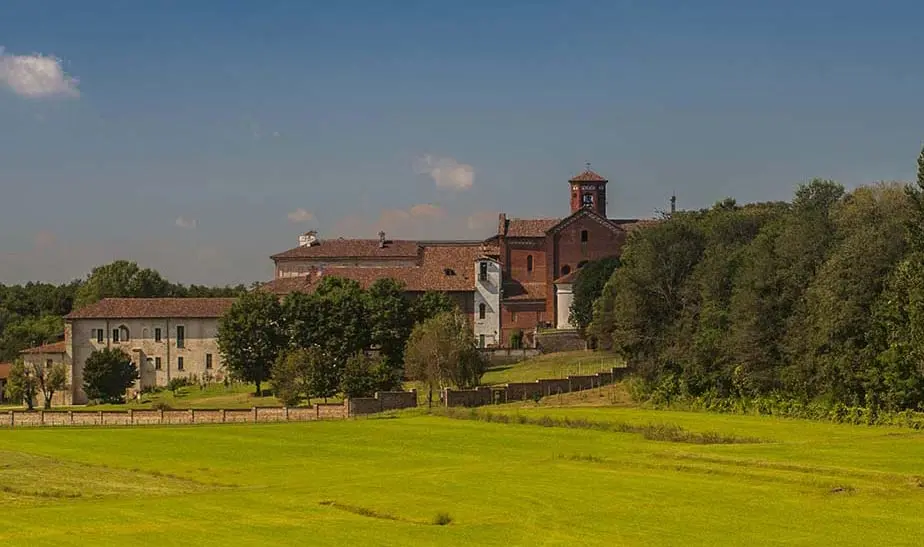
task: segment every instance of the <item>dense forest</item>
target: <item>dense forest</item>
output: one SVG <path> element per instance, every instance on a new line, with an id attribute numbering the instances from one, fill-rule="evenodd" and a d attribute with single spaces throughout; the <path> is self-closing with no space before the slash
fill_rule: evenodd
<path id="1" fill-rule="evenodd" d="M 63 317 L 76 307 L 87 305 L 107 297 L 188 297 L 233 296 L 240 294 L 247 289 L 242 285 L 231 287 L 211 287 L 170 283 L 154 270 L 140 268 L 135 262 L 117 261 L 110 264 L 94 268 L 87 278 L 60 285 L 37 283 L 7 286 L 0 284 L 0 363 L 15 360 L 21 350 L 57 340 L 63 333 Z"/>
<path id="2" fill-rule="evenodd" d="M 834 181 L 816 180 L 800 186 L 791 202 L 740 204 L 729 198 L 706 210 L 675 212 L 653 227 L 633 234 L 616 269 L 595 303 L 589 332 L 603 346 L 621 352 L 637 370 L 643 393 L 656 398 L 737 398 L 784 397 L 798 401 L 859 406 L 893 411 L 924 408 L 924 154 L 922 150 L 916 184 L 883 183 L 847 191 Z"/>

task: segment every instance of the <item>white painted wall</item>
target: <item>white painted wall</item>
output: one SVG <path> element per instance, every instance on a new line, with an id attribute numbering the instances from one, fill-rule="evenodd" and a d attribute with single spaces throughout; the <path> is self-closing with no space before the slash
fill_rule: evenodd
<path id="1" fill-rule="evenodd" d="M 570 322 L 570 310 L 573 299 L 573 285 L 569 283 L 564 283 L 560 284 L 556 284 L 556 304 L 557 312 L 556 329 L 571 329 L 575 328 Z"/>
<path id="2" fill-rule="evenodd" d="M 475 338 L 478 342 L 483 335 L 485 347 L 498 345 L 500 341 L 500 320 L 501 310 L 500 306 L 501 268 L 500 264 L 492 259 L 480 258 L 474 261 L 475 279 L 474 306 L 474 318 L 473 322 Z M 481 264 L 486 264 L 487 274 L 486 279 L 481 279 Z M 484 320 L 480 318 L 480 307 L 483 303 L 485 308 Z"/>

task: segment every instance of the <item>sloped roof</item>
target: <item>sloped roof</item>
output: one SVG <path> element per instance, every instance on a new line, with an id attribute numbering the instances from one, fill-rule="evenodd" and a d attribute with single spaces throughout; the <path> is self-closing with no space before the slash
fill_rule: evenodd
<path id="1" fill-rule="evenodd" d="M 310 246 L 300 246 L 271 256 L 272 260 L 286 259 L 313 258 L 412 258 L 417 256 L 420 246 L 417 241 L 401 240 L 386 240 L 384 247 L 380 246 L 380 239 L 322 239 L 317 243 Z"/>
<path id="2" fill-rule="evenodd" d="M 20 352 L 23 354 L 51 354 L 66 353 L 66 345 L 64 341 L 59 341 L 52 343 L 27 349 Z"/>
<path id="3" fill-rule="evenodd" d="M 556 279 L 554 281 L 555 284 L 573 284 L 577 278 L 578 274 L 580 270 L 576 269 L 567 274 Z"/>
<path id="4" fill-rule="evenodd" d="M 498 251 L 495 246 L 478 243 L 463 245 L 449 242 L 445 244 L 423 245 L 419 264 L 415 266 L 375 267 L 348 267 L 330 266 L 322 270 L 314 270 L 303 276 L 276 279 L 263 285 L 263 289 L 281 295 L 293 292 L 312 292 L 323 277 L 334 276 L 356 281 L 365 288 L 369 287 L 378 279 L 391 278 L 403 283 L 408 291 L 414 292 L 437 291 L 473 291 L 475 284 L 474 262 L 484 254 Z"/>
<path id="5" fill-rule="evenodd" d="M 506 224 L 506 231 L 505 235 L 508 237 L 544 237 L 549 229 L 559 223 L 563 219 L 557 218 L 527 219 L 510 218 Z"/>
<path id="6" fill-rule="evenodd" d="M 661 222 L 659 219 L 609 219 L 610 223 L 611 223 L 627 231 L 631 231 L 636 229 L 653 226 Z"/>
<path id="7" fill-rule="evenodd" d="M 220 317 L 231 308 L 236 299 L 232 298 L 107 298 L 66 315 L 66 319 L 110 318 L 117 319 L 165 318 L 215 318 Z"/>
<path id="8" fill-rule="evenodd" d="M 503 300 L 544 300 L 547 294 L 545 282 L 529 282 L 523 283 L 516 281 L 508 281 L 503 284 Z"/>
<path id="9" fill-rule="evenodd" d="M 569 182 L 608 182 L 608 180 L 592 170 L 586 168 L 586 170 L 570 179 Z"/>

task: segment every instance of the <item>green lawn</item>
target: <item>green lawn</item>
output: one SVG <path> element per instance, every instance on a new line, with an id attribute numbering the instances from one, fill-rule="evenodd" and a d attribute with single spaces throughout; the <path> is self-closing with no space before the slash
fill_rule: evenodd
<path id="1" fill-rule="evenodd" d="M 918 545 L 924 522 L 924 433 L 888 428 L 872 428 L 757 417 L 654 411 L 625 408 L 501 408 L 489 411 L 577 418 L 601 422 L 674 424 L 691 431 L 757 437 L 764 442 L 740 444 L 694 444 L 647 440 L 639 434 L 451 419 L 410 412 L 393 417 L 310 423 L 139 428 L 0 430 L 0 543 L 7 545 L 330 545 L 350 543 L 381 545 Z M 448 513 L 453 522 L 445 527 L 430 524 L 438 513 Z"/>
<path id="2" fill-rule="evenodd" d="M 603 352 L 583 351 L 573 351 L 543 355 L 514 364 L 507 364 L 493 367 L 489 369 L 482 379 L 482 383 L 486 385 L 495 385 L 513 382 L 530 382 L 542 378 L 562 378 L 570 375 L 593 374 L 602 371 L 609 370 L 622 364 L 621 359 Z"/>

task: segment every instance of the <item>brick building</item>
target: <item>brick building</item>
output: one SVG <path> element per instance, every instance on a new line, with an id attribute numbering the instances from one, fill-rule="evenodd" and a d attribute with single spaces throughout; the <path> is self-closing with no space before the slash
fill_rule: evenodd
<path id="1" fill-rule="evenodd" d="M 297 247 L 270 257 L 275 263 L 275 278 L 264 287 L 280 295 L 297 291 L 310 292 L 322 276 L 329 275 L 352 279 L 367 287 L 379 278 L 392 277 L 404 283 L 408 292 L 413 295 L 432 290 L 448 293 L 459 302 L 461 309 L 471 317 L 478 341 L 485 346 L 508 346 L 515 332 L 523 332 L 527 337 L 539 327 L 569 329 L 568 312 L 571 301 L 571 288 L 578 270 L 589 261 L 619 255 L 630 231 L 651 221 L 632 219 L 611 219 L 607 217 L 607 179 L 588 169 L 569 180 L 570 215 L 560 218 L 534 219 L 508 218 L 506 214 L 499 214 L 497 233 L 482 241 L 424 241 L 390 240 L 383 231 L 377 239 L 320 239 L 314 231 L 301 236 Z"/>

